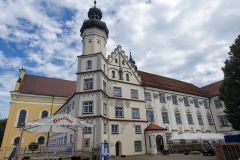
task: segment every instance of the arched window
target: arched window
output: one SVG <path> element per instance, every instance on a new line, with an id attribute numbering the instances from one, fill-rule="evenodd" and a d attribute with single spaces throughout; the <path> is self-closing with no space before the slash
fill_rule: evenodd
<path id="1" fill-rule="evenodd" d="M 20 142 L 20 137 L 16 137 L 13 142 L 13 143 L 15 146 L 19 144 Z"/>
<path id="2" fill-rule="evenodd" d="M 20 127 L 24 126 L 25 121 L 26 119 L 27 111 L 25 110 L 21 110 L 19 113 L 18 121 L 17 124 L 17 128 L 22 128 Z"/>
<path id="3" fill-rule="evenodd" d="M 123 72 L 120 68 L 119 73 L 119 80 L 123 80 Z"/>
<path id="4" fill-rule="evenodd" d="M 129 81 L 129 74 L 126 74 L 126 80 Z"/>
<path id="5" fill-rule="evenodd" d="M 42 110 L 41 117 L 41 118 L 45 118 L 48 117 L 48 111 L 44 110 L 43 112 Z"/>
<path id="6" fill-rule="evenodd" d="M 112 71 L 112 78 L 113 78 L 117 77 L 115 75 L 115 71 Z"/>
<path id="7" fill-rule="evenodd" d="M 38 138 L 37 143 L 40 144 L 44 144 L 45 140 L 45 137 L 41 136 L 39 137 Z"/>

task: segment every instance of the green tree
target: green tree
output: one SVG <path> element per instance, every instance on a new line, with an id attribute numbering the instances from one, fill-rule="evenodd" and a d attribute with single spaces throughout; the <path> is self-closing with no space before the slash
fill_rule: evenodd
<path id="1" fill-rule="evenodd" d="M 224 79 L 222 85 L 220 89 L 220 98 L 223 102 L 224 100 L 225 108 L 226 108 L 224 112 L 226 113 L 226 116 L 228 120 L 231 124 L 234 129 L 239 130 L 240 130 L 240 35 L 239 35 L 232 46 L 230 46 L 230 52 L 228 53 L 229 57 L 225 62 L 225 66 L 222 69 L 224 73 Z"/>
<path id="2" fill-rule="evenodd" d="M 6 125 L 7 121 L 7 119 L 0 119 L 0 146 L 1 146 L 3 138 Z"/>

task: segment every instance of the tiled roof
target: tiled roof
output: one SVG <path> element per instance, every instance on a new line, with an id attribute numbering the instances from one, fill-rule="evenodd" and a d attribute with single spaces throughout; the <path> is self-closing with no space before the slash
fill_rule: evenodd
<path id="1" fill-rule="evenodd" d="M 74 81 L 64 80 L 53 78 L 43 77 L 31 75 L 28 75 L 26 74 L 23 79 L 21 83 L 20 87 L 18 91 L 21 93 L 31 94 L 40 95 L 53 96 L 64 97 L 68 97 L 74 94 L 76 87 L 76 82 Z"/>
<path id="2" fill-rule="evenodd" d="M 181 81 L 174 79 L 169 78 L 158 75 L 153 74 L 141 71 L 138 72 L 141 77 L 143 86 L 146 86 L 161 89 L 174 91 L 182 93 L 191 94 L 199 96 L 204 96 L 203 91 L 202 93 L 201 89 L 196 86 L 192 84 Z"/>
<path id="3" fill-rule="evenodd" d="M 222 83 L 222 81 L 218 81 L 218 82 L 213 83 L 203 87 L 201 89 L 205 94 L 206 96 L 211 97 L 218 96 L 220 94 L 219 89 Z"/>
<path id="4" fill-rule="evenodd" d="M 145 131 L 158 130 L 168 130 L 165 128 L 161 127 L 154 123 L 151 123 L 146 129 L 145 127 Z"/>

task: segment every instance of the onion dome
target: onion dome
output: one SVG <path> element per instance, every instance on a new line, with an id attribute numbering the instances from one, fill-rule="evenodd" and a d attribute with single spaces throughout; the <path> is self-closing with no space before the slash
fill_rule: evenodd
<path id="1" fill-rule="evenodd" d="M 94 1 L 94 7 L 90 8 L 88 12 L 88 17 L 89 19 L 84 21 L 82 26 L 80 30 L 81 34 L 82 34 L 85 29 L 93 28 L 97 28 L 101 30 L 105 31 L 105 32 L 108 37 L 109 31 L 107 27 L 105 22 L 101 21 L 102 15 L 102 13 L 100 9 L 96 7 L 96 1 Z"/>

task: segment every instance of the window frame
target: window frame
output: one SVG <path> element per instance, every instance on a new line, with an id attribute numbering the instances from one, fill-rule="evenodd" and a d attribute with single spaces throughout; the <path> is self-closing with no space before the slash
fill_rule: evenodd
<path id="1" fill-rule="evenodd" d="M 121 106 L 116 106 L 115 109 L 115 118 L 124 118 L 124 108 Z"/>
<path id="2" fill-rule="evenodd" d="M 138 90 L 134 89 L 131 89 L 131 98 L 134 99 L 138 99 L 139 98 L 138 95 Z"/>
<path id="3" fill-rule="evenodd" d="M 200 125 L 204 125 L 202 115 L 201 114 L 197 114 L 198 124 Z"/>
<path id="4" fill-rule="evenodd" d="M 142 132 L 141 125 L 135 125 L 135 134 L 141 134 Z"/>
<path id="5" fill-rule="evenodd" d="M 178 102 L 177 95 L 172 95 L 172 102 L 174 105 L 178 105 Z"/>
<path id="6" fill-rule="evenodd" d="M 83 101 L 82 103 L 83 103 L 83 111 L 82 111 L 82 114 L 93 114 L 94 113 L 94 106 L 93 105 L 95 105 L 93 104 L 93 101 Z M 85 107 L 88 107 L 88 109 L 87 110 L 85 110 Z M 88 104 L 86 104 L 87 102 Z M 91 105 L 89 103 L 91 103 Z M 91 107 L 91 109 L 89 107 Z M 91 111 L 90 111 L 91 110 Z"/>
<path id="7" fill-rule="evenodd" d="M 133 108 L 131 109 L 132 113 L 132 119 L 140 119 L 140 109 L 138 108 Z"/>
<path id="8" fill-rule="evenodd" d="M 120 87 L 113 87 L 113 96 L 116 97 L 122 97 L 122 88 Z M 119 94 L 114 94 L 117 92 L 119 92 Z"/>
<path id="9" fill-rule="evenodd" d="M 161 92 L 162 93 L 159 93 L 160 104 L 161 103 L 166 103 L 166 94 Z"/>
<path id="10" fill-rule="evenodd" d="M 194 98 L 193 101 L 195 108 L 199 108 L 200 106 L 199 107 L 199 102 L 197 98 Z"/>
<path id="11" fill-rule="evenodd" d="M 187 113 L 187 117 L 188 123 L 189 125 L 193 125 L 194 124 L 193 119 L 192 113 Z"/>
<path id="12" fill-rule="evenodd" d="M 183 97 L 184 105 L 186 106 L 190 106 L 188 97 Z"/>
<path id="13" fill-rule="evenodd" d="M 152 101 L 152 97 L 151 92 L 144 91 L 146 92 L 144 92 L 145 100 L 148 101 Z"/>
<path id="14" fill-rule="evenodd" d="M 113 124 L 111 125 L 111 132 L 112 134 L 119 134 L 119 125 L 118 124 Z M 115 129 L 117 129 L 115 130 Z M 116 128 L 115 128 L 116 127 Z"/>
<path id="15" fill-rule="evenodd" d="M 84 88 L 83 86 L 84 90 L 92 90 L 94 87 L 94 79 L 92 78 L 87 78 L 89 79 L 84 79 Z"/>
<path id="16" fill-rule="evenodd" d="M 168 112 L 166 111 L 162 111 L 162 117 L 163 123 L 169 123 L 169 121 Z"/>
<path id="17" fill-rule="evenodd" d="M 87 60 L 86 63 L 86 70 L 88 70 L 92 69 L 92 60 Z"/>
<path id="18" fill-rule="evenodd" d="M 175 112 L 176 125 L 177 124 L 182 124 L 182 122 L 181 113 L 179 112 Z"/>

